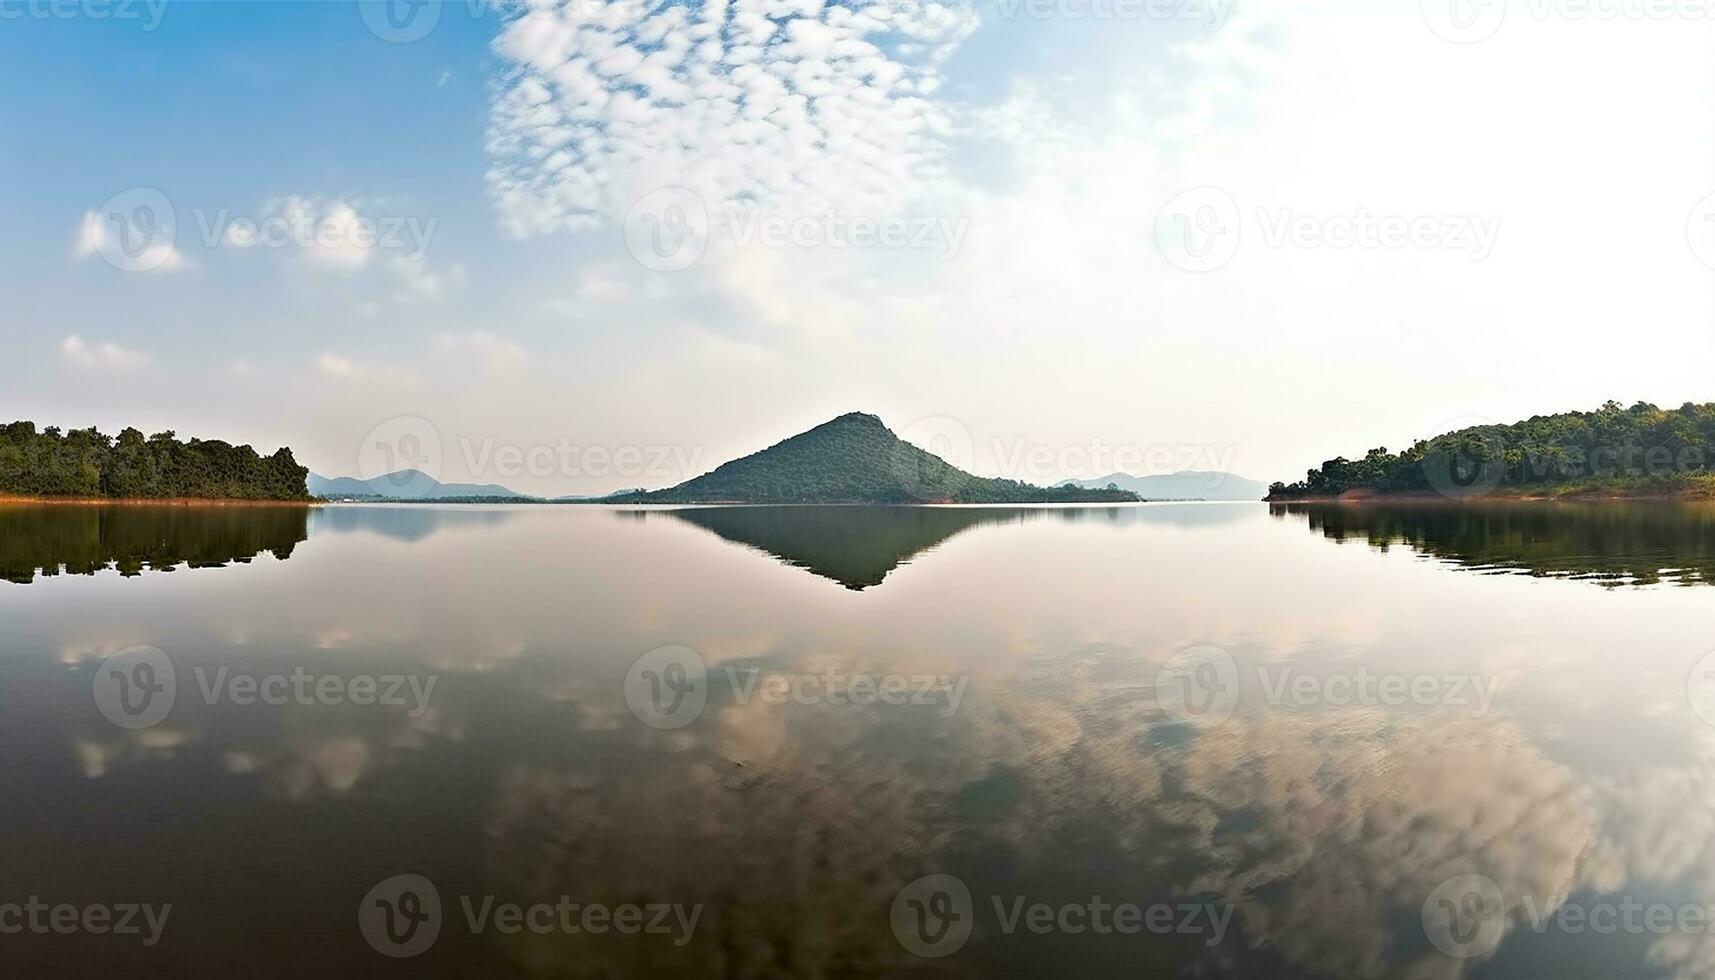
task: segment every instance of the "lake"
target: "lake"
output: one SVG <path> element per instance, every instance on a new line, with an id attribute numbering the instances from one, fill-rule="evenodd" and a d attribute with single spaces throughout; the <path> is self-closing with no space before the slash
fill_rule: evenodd
<path id="1" fill-rule="evenodd" d="M 0 757 L 10 790 L 0 817 L 0 957 L 6 975 L 532 977 L 1709 977 L 1715 957 L 1715 507 L 1645 504 L 1337 505 L 1190 504 L 1050 508 L 156 507 L 0 507 Z"/>

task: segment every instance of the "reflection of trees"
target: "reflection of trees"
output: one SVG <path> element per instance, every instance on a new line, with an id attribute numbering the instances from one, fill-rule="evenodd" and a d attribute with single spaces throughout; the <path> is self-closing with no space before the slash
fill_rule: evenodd
<path id="1" fill-rule="evenodd" d="M 265 550 L 282 560 L 289 558 L 296 544 L 307 539 L 308 508 L 297 506 L 128 506 L 64 505 L 44 506 L 0 505 L 0 578 L 29 584 L 39 571 L 44 577 L 64 573 L 90 575 L 113 567 L 126 576 L 140 575 L 145 569 L 166 571 L 187 563 L 192 568 L 223 566 L 231 562 L 246 562 Z"/>
<path id="2" fill-rule="evenodd" d="M 1400 542 L 1428 555 L 1473 568 L 1515 570 L 1537 576 L 1585 577 L 1612 583 L 1654 584 L 1664 580 L 1685 584 L 1715 583 L 1715 507 L 1695 504 L 1498 502 L 1487 504 L 1273 504 L 1270 511 L 1276 516 L 1304 516 L 1311 530 L 1337 541 L 1364 540 L 1381 549 Z"/>

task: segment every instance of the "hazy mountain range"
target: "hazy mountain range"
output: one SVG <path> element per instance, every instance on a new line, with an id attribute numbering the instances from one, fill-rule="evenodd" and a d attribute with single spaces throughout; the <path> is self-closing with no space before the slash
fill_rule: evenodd
<path id="1" fill-rule="evenodd" d="M 1112 484 L 1135 493 L 1147 500 L 1261 501 L 1269 492 L 1267 484 L 1228 473 L 1203 471 L 1182 471 L 1165 475 L 1139 476 L 1117 473 L 1091 480 L 1069 480 L 1060 485 L 1075 485 L 1087 488 L 1099 488 Z"/>
<path id="2" fill-rule="evenodd" d="M 311 495 L 337 500 L 346 499 L 436 500 L 464 498 L 529 498 L 529 496 L 496 484 L 443 484 L 419 470 L 407 469 L 365 481 L 351 477 L 328 478 L 311 472 L 307 478 L 307 489 Z"/>
<path id="3" fill-rule="evenodd" d="M 1069 480 L 1052 487 L 973 475 L 898 437 L 875 414 L 849 413 L 668 489 L 654 491 L 628 490 L 605 496 L 553 498 L 556 502 L 813 504 L 873 504 L 974 503 L 1003 504 L 1134 502 L 1140 500 L 1260 500 L 1268 490 L 1263 484 L 1224 473 L 1186 472 L 1161 476 L 1137 477 L 1121 473 L 1093 480 Z M 497 484 L 443 484 L 419 470 L 410 469 L 369 480 L 308 474 L 309 493 L 326 499 L 421 501 L 471 499 L 539 499 Z"/>

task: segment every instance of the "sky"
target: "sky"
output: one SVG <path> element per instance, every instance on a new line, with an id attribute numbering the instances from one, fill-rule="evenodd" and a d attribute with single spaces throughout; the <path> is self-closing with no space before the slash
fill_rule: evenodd
<path id="1" fill-rule="evenodd" d="M 0 0 L 0 416 L 65 427 L 138 428 L 292 450 L 318 474 L 373 476 L 410 464 L 440 477 L 554 495 L 670 485 L 847 411 L 863 411 L 972 471 L 1044 483 L 1111 473 L 1225 468 L 1260 480 L 1293 480 L 1318 463 L 1472 424 L 1645 400 L 1669 407 L 1715 399 L 1715 10 L 1699 0 L 1304 0 L 987 0 L 943 5 L 912 0 L 706 0 L 702 3 L 258 0 Z"/>

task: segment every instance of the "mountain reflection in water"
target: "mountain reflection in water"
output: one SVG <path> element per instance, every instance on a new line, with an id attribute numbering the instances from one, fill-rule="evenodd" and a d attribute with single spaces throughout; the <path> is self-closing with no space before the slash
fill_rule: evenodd
<path id="1" fill-rule="evenodd" d="M 1058 520 L 1069 523 L 1100 522 L 1117 525 L 1144 522 L 1195 526 L 1228 522 L 1242 517 L 1245 511 L 1237 507 L 1168 505 L 1145 507 L 1040 507 L 734 506 L 634 512 L 642 516 L 660 512 L 710 531 L 723 539 L 761 550 L 792 566 L 835 581 L 856 592 L 881 584 L 890 572 L 965 530 L 983 525 L 1016 524 L 1039 520 Z"/>
<path id="2" fill-rule="evenodd" d="M 312 511 L 310 518 L 311 533 L 348 533 L 367 532 L 406 542 L 419 542 L 441 531 L 471 528 L 492 528 L 511 520 L 516 514 L 516 509 L 494 508 L 464 505 L 383 504 L 324 505 Z"/>

